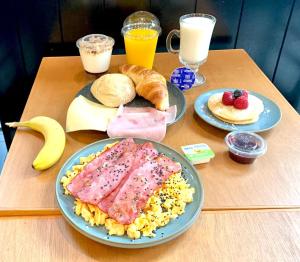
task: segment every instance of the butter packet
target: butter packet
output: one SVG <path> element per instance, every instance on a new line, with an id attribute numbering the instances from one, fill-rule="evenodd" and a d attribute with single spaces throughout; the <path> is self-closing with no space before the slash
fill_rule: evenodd
<path id="1" fill-rule="evenodd" d="M 193 85 L 195 81 L 195 74 L 191 69 L 184 67 L 179 67 L 181 68 L 176 68 L 173 72 L 170 78 L 170 82 L 176 86 L 182 91 L 184 91 L 190 89 Z"/>
<path id="2" fill-rule="evenodd" d="M 215 155 L 214 153 L 207 144 L 202 143 L 200 144 L 189 145 L 183 146 L 181 147 L 183 152 L 184 152 L 185 157 L 194 165 L 204 163 L 208 163 Z"/>

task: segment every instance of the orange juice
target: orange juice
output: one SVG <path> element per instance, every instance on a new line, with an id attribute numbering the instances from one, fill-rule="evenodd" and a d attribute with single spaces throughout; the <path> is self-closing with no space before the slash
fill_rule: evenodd
<path id="1" fill-rule="evenodd" d="M 125 46 L 127 62 L 129 64 L 133 64 L 143 66 L 150 69 L 152 68 L 154 59 L 157 42 L 159 33 L 156 30 L 147 28 L 135 28 L 137 29 L 132 29 L 126 32 L 124 35 Z"/>

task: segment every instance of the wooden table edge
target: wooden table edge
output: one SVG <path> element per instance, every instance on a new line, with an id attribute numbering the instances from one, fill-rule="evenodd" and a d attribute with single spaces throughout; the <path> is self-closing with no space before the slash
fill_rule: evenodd
<path id="1" fill-rule="evenodd" d="M 203 213 L 218 213 L 243 212 L 254 212 L 277 211 L 300 211 L 300 206 L 297 205 L 293 206 L 261 206 L 239 207 L 235 207 L 213 208 L 204 208 L 200 211 Z M 11 209 L 1 210 L 0 213 L 0 218 L 3 217 L 28 216 L 53 216 L 62 215 L 59 209 L 50 208 L 48 209 Z"/>
<path id="2" fill-rule="evenodd" d="M 61 213 L 59 209 L 50 209 L 52 208 L 46 209 L 34 209 L 30 208 L 32 209 L 9 209 L 1 210 L 0 213 L 0 217 L 5 217 L 24 216 L 48 216 L 57 215 L 61 215 Z"/>
<path id="3" fill-rule="evenodd" d="M 300 212 L 300 205 L 299 207 L 283 208 L 275 208 L 269 207 L 271 208 L 251 209 L 234 209 L 212 210 L 203 210 L 201 211 L 199 219 L 201 219 L 201 214 L 219 214 L 240 213 L 266 213 L 279 212 L 283 213 L 292 212 Z M 30 213 L 25 210 L 23 210 L 23 212 L 12 214 L 8 212 L 4 215 L 3 216 L 4 212 L 1 212 L 0 216 L 0 220 L 6 218 L 18 218 L 23 219 L 50 217 L 63 217 L 63 215 L 59 212 L 53 212 L 55 213 L 48 212 L 48 213 L 44 211 L 42 213 L 38 211 L 34 212 L 35 213 L 30 212 Z"/>

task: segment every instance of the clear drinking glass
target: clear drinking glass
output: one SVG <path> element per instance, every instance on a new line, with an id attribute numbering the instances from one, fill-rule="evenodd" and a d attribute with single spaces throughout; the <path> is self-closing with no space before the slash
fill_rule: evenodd
<path id="1" fill-rule="evenodd" d="M 126 18 L 123 24 L 122 33 L 124 37 L 125 47 L 126 53 L 127 63 L 142 66 L 151 69 L 153 65 L 158 38 L 161 32 L 160 23 L 156 16 L 151 13 L 144 11 L 137 11 Z"/>
<path id="2" fill-rule="evenodd" d="M 168 35 L 166 40 L 166 44 L 168 52 L 175 53 L 179 53 L 179 59 L 182 64 L 187 67 L 191 69 L 195 74 L 195 82 L 193 86 L 201 85 L 205 83 L 205 78 L 202 74 L 198 74 L 198 70 L 199 66 L 206 62 L 210 43 L 213 30 L 216 22 L 216 18 L 212 15 L 197 13 L 192 13 L 180 17 L 179 24 L 180 22 L 180 31 L 176 29 L 171 31 Z M 171 43 L 172 38 L 175 34 L 180 40 L 180 46 L 179 50 L 173 49 Z"/>

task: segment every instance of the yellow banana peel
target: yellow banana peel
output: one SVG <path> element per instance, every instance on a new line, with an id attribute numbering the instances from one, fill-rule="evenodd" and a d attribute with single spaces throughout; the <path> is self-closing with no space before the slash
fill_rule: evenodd
<path id="1" fill-rule="evenodd" d="M 7 126 L 12 127 L 28 127 L 34 130 L 40 132 L 44 136 L 45 142 L 42 148 L 34 160 L 32 165 L 34 169 L 41 171 L 49 168 L 55 164 L 59 160 L 62 155 L 64 151 L 66 140 L 64 129 L 62 127 L 57 121 L 49 117 L 43 116 L 37 116 L 27 121 L 21 122 L 16 122 L 6 123 Z"/>

